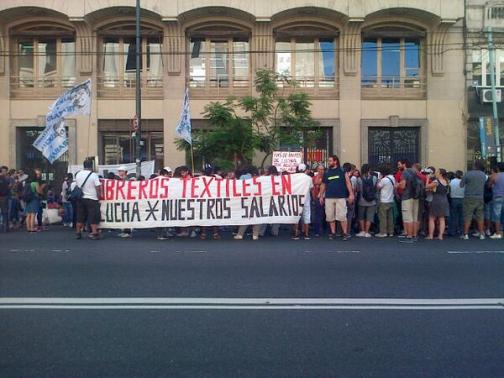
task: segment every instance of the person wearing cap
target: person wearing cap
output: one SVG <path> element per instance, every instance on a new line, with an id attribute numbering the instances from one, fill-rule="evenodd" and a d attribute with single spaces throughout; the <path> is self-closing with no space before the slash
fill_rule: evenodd
<path id="1" fill-rule="evenodd" d="M 313 187 L 313 182 L 314 181 L 310 180 L 310 186 L 305 198 L 301 220 L 303 224 L 304 237 L 305 241 L 310 239 L 309 230 L 311 222 L 311 196 L 310 194 Z M 299 223 L 293 224 L 293 235 L 292 240 L 300 240 L 299 233 Z M 304 163 L 300 163 L 297 168 L 297 173 L 303 173 L 308 175 L 307 171 L 307 167 Z"/>
<path id="2" fill-rule="evenodd" d="M 173 177 L 173 169 L 172 171 L 171 167 L 167 166 L 162 169 L 165 171 L 166 171 L 166 177 Z M 161 176 L 161 173 L 160 174 Z"/>
<path id="3" fill-rule="evenodd" d="M 128 180 L 128 174 L 127 167 L 123 165 L 122 165 L 118 167 L 117 172 L 118 176 L 118 180 L 120 180 L 124 181 Z M 132 236 L 132 229 L 123 229 L 118 235 L 119 237 L 124 238 L 131 238 Z"/>

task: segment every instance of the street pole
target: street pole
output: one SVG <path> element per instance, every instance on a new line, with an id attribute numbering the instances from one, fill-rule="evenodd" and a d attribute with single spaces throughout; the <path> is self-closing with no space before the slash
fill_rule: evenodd
<path id="1" fill-rule="evenodd" d="M 494 130 L 496 149 L 496 157 L 498 162 L 502 161 L 501 160 L 501 149 L 500 142 L 499 123 L 497 103 L 496 95 L 495 58 L 495 46 L 493 42 L 493 36 L 491 27 L 487 27 L 487 36 L 489 55 L 489 65 L 491 80 L 492 101 L 493 111 L 493 118 Z"/>
<path id="2" fill-rule="evenodd" d="M 140 0 L 136 0 L 136 99 L 136 112 L 137 128 L 135 132 L 136 152 L 136 178 L 138 179 L 141 175 L 141 162 L 142 150 L 141 129 L 141 63 L 142 59 L 141 50 L 141 31 L 140 26 L 141 14 L 140 16 L 141 9 L 140 4 Z"/>

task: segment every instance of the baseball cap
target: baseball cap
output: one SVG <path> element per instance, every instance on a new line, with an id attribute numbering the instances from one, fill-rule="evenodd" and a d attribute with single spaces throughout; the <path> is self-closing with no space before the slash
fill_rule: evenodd
<path id="1" fill-rule="evenodd" d="M 306 164 L 302 163 L 298 165 L 298 170 L 299 172 L 303 172 L 305 171 L 307 167 Z"/>
<path id="2" fill-rule="evenodd" d="M 168 166 L 164 167 L 164 171 L 165 170 L 168 172 L 172 172 L 172 169 Z"/>
<path id="3" fill-rule="evenodd" d="M 118 167 L 118 171 L 127 171 L 127 167 L 123 165 L 122 165 Z"/>

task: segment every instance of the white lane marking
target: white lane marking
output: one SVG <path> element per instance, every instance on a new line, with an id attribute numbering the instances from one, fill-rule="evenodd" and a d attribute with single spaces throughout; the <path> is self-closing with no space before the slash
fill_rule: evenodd
<path id="1" fill-rule="evenodd" d="M 160 253 L 161 252 L 156 250 L 152 250 L 150 251 L 148 252 L 150 253 L 154 253 L 152 254 L 156 253 Z"/>
<path id="2" fill-rule="evenodd" d="M 435 310 L 504 310 L 504 306 L 500 305 L 496 305 L 480 306 L 476 305 L 470 306 L 394 306 L 390 305 L 386 306 L 375 306 L 369 305 L 365 306 L 335 305 L 320 305 L 312 306 L 302 305 L 288 306 L 284 305 L 264 306 L 257 305 L 247 306 L 225 305 L 207 305 L 205 306 L 197 305 L 114 305 L 20 305 L 0 305 L 0 310 L 5 309 L 41 309 L 64 310 L 402 310 L 412 310 L 416 311 Z"/>
<path id="3" fill-rule="evenodd" d="M 208 251 L 202 250 L 188 250 L 186 251 L 178 250 L 174 252 L 179 253 L 205 253 Z"/>
<path id="4" fill-rule="evenodd" d="M 356 250 L 342 250 L 330 251 L 326 251 L 320 250 L 322 251 L 303 251 L 303 253 L 308 253 L 306 254 L 315 253 L 324 253 L 335 254 L 354 253 L 359 253 L 362 251 Z"/>
<path id="5" fill-rule="evenodd" d="M 448 254 L 504 254 L 504 250 L 493 251 L 489 250 L 483 250 L 481 251 L 447 251 Z"/>
<path id="6" fill-rule="evenodd" d="M 63 250 L 59 249 L 52 249 L 54 250 L 50 250 L 50 252 L 63 253 L 68 253 L 71 251 L 68 249 Z"/>
<path id="7" fill-rule="evenodd" d="M 33 249 L 23 249 L 25 250 L 19 249 L 12 249 L 9 251 L 14 253 L 21 252 L 34 252 L 37 250 Z"/>
<path id="8" fill-rule="evenodd" d="M 415 306 L 430 305 L 436 306 L 441 305 L 497 305 L 504 306 L 504 298 L 439 298 L 434 299 L 424 298 L 334 298 L 222 298 L 186 297 L 68 297 L 0 297 L 0 304 L 71 304 L 75 305 L 80 304 L 151 304 L 164 305 L 168 304 L 215 305 L 411 305 Z"/>

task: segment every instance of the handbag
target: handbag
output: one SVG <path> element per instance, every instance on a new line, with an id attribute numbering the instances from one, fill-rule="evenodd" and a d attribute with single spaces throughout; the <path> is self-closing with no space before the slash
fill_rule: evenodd
<path id="1" fill-rule="evenodd" d="M 76 183 L 76 185 L 69 195 L 69 199 L 70 201 L 75 200 L 73 201 L 81 200 L 83 197 L 83 192 L 81 188 Z M 89 178 L 93 172 L 90 172 L 83 183 L 82 186 L 83 187 L 86 183 Z"/>

